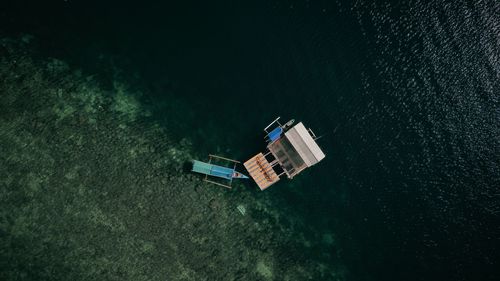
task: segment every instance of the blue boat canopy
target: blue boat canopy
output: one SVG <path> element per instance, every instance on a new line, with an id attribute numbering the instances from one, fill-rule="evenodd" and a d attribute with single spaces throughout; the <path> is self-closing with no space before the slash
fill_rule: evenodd
<path id="1" fill-rule="evenodd" d="M 208 163 L 196 160 L 192 160 L 193 165 L 191 170 L 198 173 L 205 174 L 205 181 L 230 188 L 231 188 L 231 184 L 233 179 L 237 178 L 238 179 L 247 179 L 249 177 L 235 170 L 236 165 L 241 162 L 234 160 L 214 155 L 209 155 L 210 158 Z M 227 161 L 233 162 L 234 166 L 231 168 L 213 164 L 211 164 L 212 158 L 216 158 Z M 218 177 L 229 181 L 229 185 L 222 184 L 211 180 L 208 180 L 208 176 Z"/>
<path id="2" fill-rule="evenodd" d="M 282 127 L 277 127 L 271 131 L 268 135 L 269 138 L 271 142 L 272 142 L 280 138 L 280 137 L 283 132 L 283 131 Z"/>
<path id="3" fill-rule="evenodd" d="M 216 165 L 210 164 L 196 160 L 193 160 L 193 166 L 192 171 L 200 173 L 218 177 L 223 178 L 229 180 L 231 180 L 235 171 L 234 169 L 229 168 Z"/>

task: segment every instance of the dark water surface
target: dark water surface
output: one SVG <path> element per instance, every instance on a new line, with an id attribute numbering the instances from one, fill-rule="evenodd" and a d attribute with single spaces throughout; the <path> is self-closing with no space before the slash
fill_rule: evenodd
<path id="1" fill-rule="evenodd" d="M 243 160 L 259 150 L 261 128 L 277 116 L 302 120 L 322 137 L 319 142 L 327 155 L 326 160 L 300 176 L 301 188 L 289 189 L 285 180 L 268 191 L 290 203 L 312 227 L 335 233 L 351 280 L 492 280 L 498 277 L 500 178 L 500 4 L 496 1 L 458 2 L 417 1 L 378 4 L 346 1 L 248 1 L 244 4 L 234 2 L 184 1 L 180 4 L 167 4 L 118 1 L 111 4 L 69 0 L 48 4 L 20 2 L 0 5 L 0 31 L 4 37 L 30 33 L 40 57 L 58 57 L 89 73 L 98 73 L 102 79 L 116 74 L 114 67 L 137 88 L 146 89 L 140 100 L 152 110 L 152 117 L 175 133 L 177 138 L 189 137 L 202 154 L 219 149 L 227 155 Z M 174 96 L 178 104 L 168 104 Z"/>

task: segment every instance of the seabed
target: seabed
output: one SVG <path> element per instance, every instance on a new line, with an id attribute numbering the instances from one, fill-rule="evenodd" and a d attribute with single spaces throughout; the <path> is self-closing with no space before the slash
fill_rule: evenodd
<path id="1" fill-rule="evenodd" d="M 331 264 L 336 247 L 335 238 L 311 230 L 292 209 L 279 205 L 279 200 L 270 194 L 258 195 L 248 187 L 238 186 L 230 191 L 203 182 L 195 175 L 182 171 L 183 163 L 200 155 L 185 137 L 180 143 L 170 137 L 172 133 L 152 120 L 137 98 L 137 93 L 130 93 L 125 82 L 112 81 L 113 89 L 103 89 L 95 79 L 57 59 L 33 60 L 27 41 L 0 39 L 0 231 L 0 280 L 311 280 L 345 280 L 345 271 L 341 263 Z"/>

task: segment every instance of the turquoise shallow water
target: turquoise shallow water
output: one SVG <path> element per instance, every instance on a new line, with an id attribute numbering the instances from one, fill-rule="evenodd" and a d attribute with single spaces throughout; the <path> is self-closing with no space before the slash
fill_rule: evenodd
<path id="1" fill-rule="evenodd" d="M 496 277 L 499 226 L 498 222 L 499 150 L 499 86 L 498 33 L 500 29 L 499 6 L 494 0 L 469 3 L 412 1 L 407 3 L 317 2 L 310 1 L 231 3 L 140 4 L 123 2 L 111 4 L 73 3 L 69 2 L 45 6 L 4 4 L 1 33 L 5 35 L 32 34 L 38 57 L 59 57 L 87 73 L 95 73 L 104 85 L 116 77 L 129 81 L 132 92 L 141 92 L 139 100 L 151 113 L 150 118 L 168 130 L 176 141 L 188 138 L 199 155 L 215 152 L 243 160 L 263 148 L 261 129 L 277 116 L 302 120 L 324 138 L 319 141 L 327 155 L 326 160 L 297 178 L 295 186 L 283 181 L 267 192 L 295 210 L 295 214 L 313 229 L 335 234 L 339 243 L 340 259 L 349 272 L 349 280 L 488 280 Z"/>

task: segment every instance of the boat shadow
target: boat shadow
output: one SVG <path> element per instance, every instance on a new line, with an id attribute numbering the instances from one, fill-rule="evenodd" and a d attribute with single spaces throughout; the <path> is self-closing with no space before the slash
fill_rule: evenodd
<path id="1" fill-rule="evenodd" d="M 191 161 L 185 161 L 182 165 L 182 172 L 185 173 L 191 173 L 192 171 L 193 166 L 193 162 Z"/>

